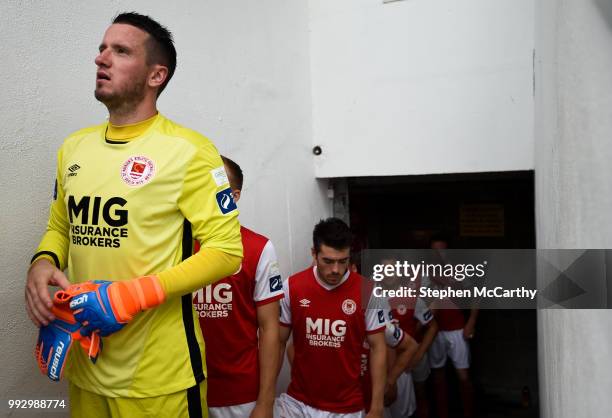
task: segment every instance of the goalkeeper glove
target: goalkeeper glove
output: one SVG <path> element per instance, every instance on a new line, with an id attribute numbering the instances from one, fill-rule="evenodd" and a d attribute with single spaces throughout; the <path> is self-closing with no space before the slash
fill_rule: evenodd
<path id="1" fill-rule="evenodd" d="M 80 332 L 81 325 L 77 322 L 67 304 L 60 303 L 60 304 L 55 303 L 51 310 L 57 319 L 50 322 L 49 325 L 41 327 L 35 349 L 35 356 L 40 370 L 52 380 L 58 381 L 62 378 L 65 363 L 74 341 L 77 339 L 94 364 L 101 349 L 102 343 L 97 333 L 92 333 L 90 337 L 82 336 Z"/>
<path id="2" fill-rule="evenodd" d="M 92 281 L 71 286 L 67 291 L 58 291 L 60 299 L 69 301 L 69 305 L 76 319 L 83 325 L 80 332 L 83 336 L 88 336 L 98 330 L 101 336 L 107 336 L 120 330 L 138 313 L 143 310 L 154 307 L 164 302 L 165 294 L 157 276 L 145 276 L 131 280 L 111 282 L 107 281 Z"/>

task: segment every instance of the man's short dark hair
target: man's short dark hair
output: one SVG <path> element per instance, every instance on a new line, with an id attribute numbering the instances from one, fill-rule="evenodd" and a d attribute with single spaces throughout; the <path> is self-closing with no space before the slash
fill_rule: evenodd
<path id="1" fill-rule="evenodd" d="M 430 247 L 434 242 L 445 242 L 449 248 L 451 245 L 451 237 L 449 233 L 445 231 L 438 231 L 431 235 L 429 243 L 430 243 Z"/>
<path id="2" fill-rule="evenodd" d="M 157 95 L 159 96 L 166 86 L 174 74 L 176 66 L 176 52 L 171 32 L 167 28 L 148 16 L 139 14 L 134 12 L 126 12 L 118 15 L 113 19 L 113 24 L 127 24 L 139 28 L 148 34 L 149 38 L 146 44 L 147 60 L 147 65 L 158 64 L 168 67 L 168 74 L 166 79 L 159 89 Z"/>
<path id="3" fill-rule="evenodd" d="M 320 221 L 315 227 L 313 233 L 313 246 L 315 250 L 315 253 L 320 253 L 321 245 L 325 245 L 333 248 L 337 250 L 343 250 L 351 246 L 352 237 L 351 232 L 347 224 L 339 218 L 331 217 Z"/>
<path id="4" fill-rule="evenodd" d="M 242 190 L 243 182 L 244 177 L 241 168 L 237 163 L 230 159 L 222 155 L 221 157 L 224 164 L 227 169 L 227 173 L 229 178 L 230 186 L 232 190 Z"/>

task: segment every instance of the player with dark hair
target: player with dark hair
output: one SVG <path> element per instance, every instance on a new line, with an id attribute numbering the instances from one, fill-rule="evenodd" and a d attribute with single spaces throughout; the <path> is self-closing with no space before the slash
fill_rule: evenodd
<path id="1" fill-rule="evenodd" d="M 281 347 L 285 346 L 290 335 L 293 331 L 294 358 L 291 370 L 291 380 L 287 392 L 281 395 L 277 403 L 277 410 L 281 418 L 315 417 L 320 418 L 344 417 L 349 418 L 363 417 L 364 412 L 364 401 L 359 377 L 361 365 L 360 357 L 363 343 L 366 338 L 370 348 L 370 365 L 372 388 L 371 407 L 367 417 L 382 417 L 386 367 L 386 348 L 384 332 L 386 325 L 387 311 L 370 305 L 369 292 L 365 291 L 364 278 L 349 269 L 351 234 L 347 225 L 341 219 L 329 218 L 318 223 L 314 228 L 312 253 L 314 266 L 292 276 L 288 279 L 284 288 L 285 296 L 281 301 Z"/>
<path id="2" fill-rule="evenodd" d="M 470 359 L 469 341 L 474 336 L 477 317 L 479 312 L 477 308 L 472 308 L 467 322 L 462 311 L 449 299 L 437 300 L 433 305 L 435 312 L 435 317 L 439 326 L 439 331 L 429 350 L 429 358 L 434 386 L 435 401 L 440 418 L 445 418 L 449 417 L 448 406 L 448 386 L 446 376 L 446 361 L 450 358 L 457 375 L 463 408 L 464 418 L 470 418 L 474 416 L 474 395 L 473 386 L 469 375 Z M 438 251 L 442 254 L 449 246 L 450 238 L 443 233 L 432 236 L 430 243 L 431 249 Z M 442 286 L 449 285 L 444 279 L 432 277 L 433 281 L 439 280 Z"/>
<path id="3" fill-rule="evenodd" d="M 277 369 L 279 360 L 277 354 L 280 350 L 279 329 L 279 301 L 283 296 L 283 288 L 274 247 L 269 239 L 241 226 L 241 232 L 244 255 L 240 271 L 194 294 L 194 305 L 199 315 L 206 346 L 208 374 L 208 399 L 210 418 L 271 418 L 273 413 Z M 240 199 L 243 177 L 241 167 L 229 158 L 222 157 L 235 202 Z"/>
<path id="4" fill-rule="evenodd" d="M 119 14 L 105 33 L 95 61 L 97 67 L 95 97 L 108 108 L 109 121 L 75 132 L 66 139 L 58 152 L 55 195 L 52 202 L 47 229 L 32 260 L 26 282 L 26 307 L 31 320 L 41 328 L 37 349 L 38 360 L 42 370 L 48 370 L 51 378 L 58 379 L 63 369 L 70 382 L 71 414 L 75 417 L 207 416 L 204 344 L 192 304 L 192 292 L 231 274 L 239 268 L 242 251 L 237 211 L 218 151 L 207 138 L 168 119 L 157 112 L 157 98 L 174 72 L 176 56 L 170 32 L 151 18 L 134 13 Z M 53 306 L 48 285 L 60 285 L 63 290 L 57 293 L 54 301 L 68 303 L 83 336 L 102 336 L 104 345 L 94 365 L 83 350 L 70 349 L 70 340 L 51 311 Z M 204 249 L 191 257 L 193 237 Z"/>
<path id="5" fill-rule="evenodd" d="M 141 29 L 149 35 L 145 43 L 146 51 L 146 61 L 148 65 L 159 64 L 165 66 L 168 71 L 167 77 L 158 89 L 157 96 L 161 94 L 174 74 L 176 67 L 177 57 L 173 39 L 171 33 L 163 26 L 154 20 L 142 15 L 132 12 L 119 14 L 113 21 L 113 24 L 126 24 Z"/>

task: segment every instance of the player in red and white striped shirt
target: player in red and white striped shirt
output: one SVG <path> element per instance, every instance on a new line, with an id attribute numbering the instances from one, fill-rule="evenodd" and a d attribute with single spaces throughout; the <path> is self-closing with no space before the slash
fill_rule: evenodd
<path id="1" fill-rule="evenodd" d="M 350 230 L 344 222 L 336 218 L 329 218 L 316 225 L 313 234 L 313 250 L 314 266 L 292 276 L 288 279 L 284 289 L 285 297 L 281 302 L 281 344 L 285 344 L 293 331 L 294 358 L 291 370 L 291 381 L 286 394 L 282 394 L 277 403 L 277 410 L 281 418 L 333 418 L 338 417 L 355 418 L 364 417 L 364 404 L 360 381 L 360 356 L 363 343 L 366 339 L 371 348 L 370 357 L 372 388 L 372 400 L 368 418 L 382 418 L 386 368 L 386 347 L 384 333 L 387 321 L 385 309 L 369 306 L 370 294 L 364 284 L 364 278 L 348 269 L 351 239 Z"/>
<path id="2" fill-rule="evenodd" d="M 279 301 L 283 296 L 282 282 L 273 245 L 267 238 L 241 226 L 241 232 L 244 256 L 239 272 L 194 293 L 194 306 L 199 315 L 206 346 L 206 359 L 208 370 L 208 395 L 209 417 L 214 418 L 272 418 L 278 361 L 279 343 Z M 236 163 L 222 156 L 235 202 L 240 198 L 243 179 L 242 171 Z"/>

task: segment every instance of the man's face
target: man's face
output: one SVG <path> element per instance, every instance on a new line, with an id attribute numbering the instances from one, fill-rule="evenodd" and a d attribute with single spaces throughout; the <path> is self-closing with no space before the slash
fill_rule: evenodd
<path id="1" fill-rule="evenodd" d="M 448 246 L 447 242 L 440 240 L 436 240 L 431 243 L 431 248 L 435 250 L 443 250 L 448 248 Z"/>
<path id="2" fill-rule="evenodd" d="M 140 29 L 126 24 L 113 24 L 108 28 L 100 45 L 98 55 L 95 60 L 97 67 L 95 95 L 96 99 L 105 104 L 109 109 L 128 104 L 137 104 L 144 98 L 149 68 L 146 62 L 146 41 L 149 35 Z"/>
<path id="3" fill-rule="evenodd" d="M 433 255 L 437 256 L 440 260 L 445 261 L 446 259 L 446 251 L 444 251 L 448 248 L 448 244 L 446 241 L 440 240 L 436 240 L 431 243 L 431 249 L 435 250 L 434 252 L 433 250 Z"/>
<path id="4" fill-rule="evenodd" d="M 339 250 L 333 248 L 322 244 L 319 252 L 317 254 L 313 248 L 313 255 L 319 278 L 329 285 L 334 285 L 338 284 L 348 269 L 350 254 L 350 248 Z"/>

